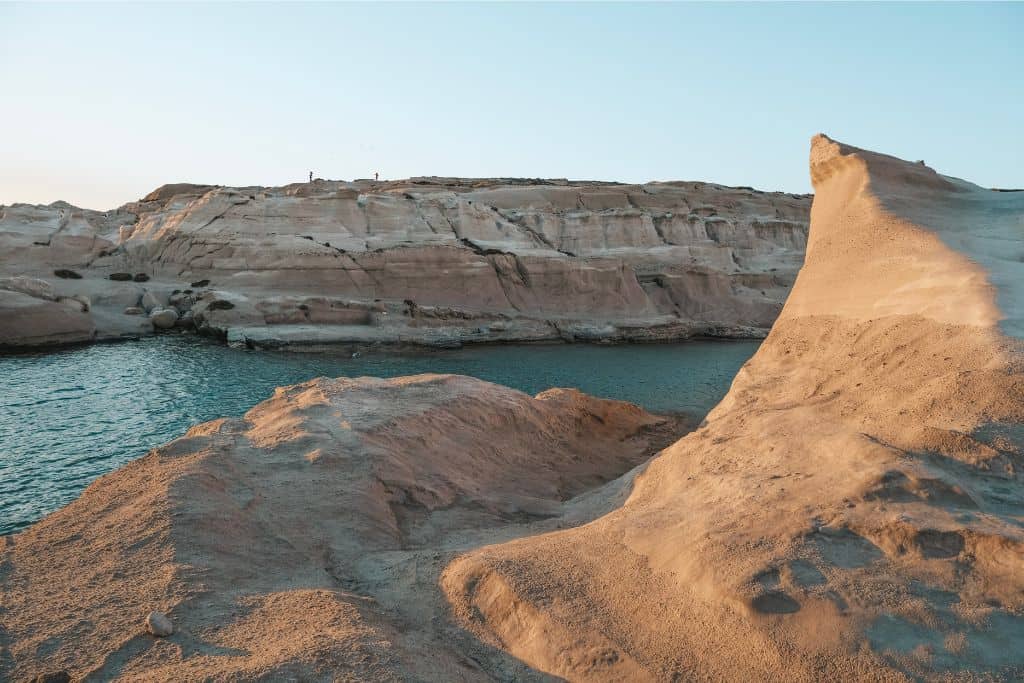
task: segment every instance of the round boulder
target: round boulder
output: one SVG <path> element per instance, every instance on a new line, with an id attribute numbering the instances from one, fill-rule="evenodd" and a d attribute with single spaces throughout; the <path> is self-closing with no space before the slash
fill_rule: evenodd
<path id="1" fill-rule="evenodd" d="M 169 329 L 173 327 L 178 319 L 178 315 L 175 310 L 166 308 L 155 308 L 150 313 L 150 320 L 156 328 L 165 329 Z"/>
<path id="2" fill-rule="evenodd" d="M 172 635 L 174 631 L 173 625 L 169 618 L 164 614 L 157 611 L 153 611 L 146 617 L 146 631 L 157 637 L 164 637 Z"/>

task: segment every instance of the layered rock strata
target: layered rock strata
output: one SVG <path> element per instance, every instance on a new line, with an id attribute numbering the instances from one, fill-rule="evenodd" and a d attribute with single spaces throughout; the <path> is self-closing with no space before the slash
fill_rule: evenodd
<path id="1" fill-rule="evenodd" d="M 165 185 L 139 201 L 110 212 L 85 211 L 60 203 L 46 207 L 21 205 L 0 208 L 0 274 L 25 275 L 50 281 L 62 294 L 88 296 L 95 310 L 109 312 L 96 322 L 100 337 L 132 333 L 139 321 L 118 320 L 147 293 L 196 326 L 239 344 L 264 345 L 400 342 L 446 346 L 478 341 L 651 341 L 701 336 L 762 337 L 777 315 L 799 268 L 806 240 L 809 197 L 690 182 L 630 184 L 504 179 L 415 178 L 404 181 L 319 181 L 274 188 Z M 78 278 L 58 278 L 56 271 L 72 272 Z"/>

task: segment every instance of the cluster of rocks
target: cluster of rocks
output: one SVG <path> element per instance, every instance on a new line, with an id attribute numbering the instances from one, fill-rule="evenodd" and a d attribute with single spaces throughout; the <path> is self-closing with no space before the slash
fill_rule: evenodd
<path id="1" fill-rule="evenodd" d="M 167 298 L 157 295 L 154 291 L 148 290 L 140 297 L 138 305 L 125 308 L 124 313 L 128 315 L 147 315 L 154 328 L 165 330 L 177 327 L 189 329 L 194 328 L 192 307 L 196 300 L 192 295 L 192 290 L 181 291 L 175 289 Z"/>

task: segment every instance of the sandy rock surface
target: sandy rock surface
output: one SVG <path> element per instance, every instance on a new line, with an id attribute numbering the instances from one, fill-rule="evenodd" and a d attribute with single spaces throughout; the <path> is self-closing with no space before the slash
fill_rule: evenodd
<path id="1" fill-rule="evenodd" d="M 320 379 L 280 390 L 241 419 L 215 421 L 192 428 L 188 434 L 92 484 L 77 501 L 15 536 L 0 537 L 0 680 L 25 680 L 52 671 L 68 671 L 75 680 L 417 680 L 480 680 L 493 673 L 504 679 L 539 680 L 545 678 L 506 654 L 483 644 L 451 622 L 437 581 L 442 569 L 460 550 L 587 521 L 613 507 L 630 479 L 614 479 L 636 467 L 685 430 L 680 421 L 657 417 L 629 404 L 592 398 L 573 390 L 552 389 L 535 397 L 467 377 L 423 375 L 396 379 Z"/>
<path id="2" fill-rule="evenodd" d="M 1024 193 L 993 192 L 892 157 L 856 149 L 818 135 L 811 146 L 811 172 L 816 190 L 806 262 L 782 314 L 758 352 L 741 370 L 728 395 L 700 428 L 660 454 L 640 477 L 624 507 L 583 527 L 503 543 L 468 554 L 447 568 L 442 583 L 462 623 L 485 641 L 512 653 L 536 669 L 573 680 L 1021 680 L 1024 675 L 1024 371 L 1019 310 L 1024 297 L 1024 265 L 1016 257 L 1023 243 Z"/>
<path id="3" fill-rule="evenodd" d="M 100 338 L 137 333 L 137 325 L 113 323 L 127 306 L 149 310 L 185 293 L 200 307 L 193 322 L 200 329 L 250 345 L 403 343 L 448 346 L 484 341 L 643 341 L 681 339 L 693 336 L 762 337 L 778 314 L 801 262 L 806 241 L 810 197 L 693 182 L 650 183 L 645 185 L 513 179 L 416 178 L 389 182 L 318 181 L 281 187 L 230 188 L 180 184 L 164 186 L 141 200 L 104 213 L 65 205 L 0 207 L 0 276 L 25 275 L 54 282 L 64 293 L 93 295 L 95 308 L 111 315 L 95 316 Z M 232 304 L 231 308 L 209 308 L 220 301 Z"/>
<path id="4" fill-rule="evenodd" d="M 812 142 L 810 168 L 816 191 L 806 263 L 769 336 L 701 427 L 646 460 L 672 437 L 673 425 L 631 406 L 557 389 L 534 398 L 480 381 L 451 376 L 317 381 L 282 389 L 241 419 L 210 422 L 91 485 L 79 500 L 0 544 L 0 679 L 20 680 L 58 670 L 89 679 L 548 680 L 1018 681 L 1024 678 L 1024 269 L 1020 256 L 1024 193 L 989 191 L 918 165 L 817 137 Z M 210 282 L 195 285 L 194 316 L 236 315 L 258 331 L 260 315 L 287 313 Z M 146 634 L 138 616 L 159 610 L 173 619 L 175 634 L 158 640 Z M 147 201 L 172 201 L 180 187 Z M 306 199 L 313 188 L 296 186 L 293 196 Z"/>

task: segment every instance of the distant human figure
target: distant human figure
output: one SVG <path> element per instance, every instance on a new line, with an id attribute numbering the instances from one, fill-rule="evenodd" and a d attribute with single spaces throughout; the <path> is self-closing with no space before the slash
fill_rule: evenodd
<path id="1" fill-rule="evenodd" d="M 313 182 L 313 173 L 311 170 L 309 173 L 309 181 L 310 183 Z"/>
<path id="2" fill-rule="evenodd" d="M 374 173 L 375 179 L 375 181 L 378 181 L 379 179 L 379 173 L 377 172 Z"/>

